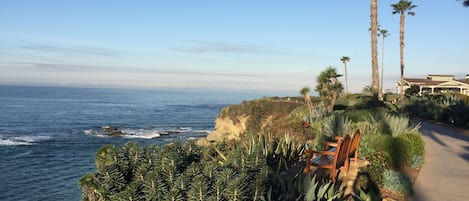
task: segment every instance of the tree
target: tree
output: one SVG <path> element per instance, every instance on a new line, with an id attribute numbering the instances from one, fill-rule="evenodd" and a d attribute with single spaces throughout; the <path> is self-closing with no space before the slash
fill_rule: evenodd
<path id="1" fill-rule="evenodd" d="M 371 0 L 371 16 L 370 14 L 371 20 L 371 46 L 372 68 L 372 78 L 373 98 L 373 102 L 376 106 L 378 102 L 379 80 L 378 64 L 377 51 L 377 39 L 378 25 L 377 0 Z"/>
<path id="2" fill-rule="evenodd" d="M 337 78 L 341 76 L 337 74 L 336 69 L 332 67 L 328 67 L 328 68 L 320 73 L 316 80 L 317 84 L 315 89 L 319 94 L 322 105 L 326 108 L 329 113 L 333 111 L 336 100 L 340 94 L 343 90 L 343 86 L 342 85 L 338 80 Z"/>
<path id="3" fill-rule="evenodd" d="M 343 56 L 340 60 L 342 61 L 344 65 L 345 75 L 345 90 L 346 88 L 345 92 L 348 93 L 348 86 L 347 71 L 347 64 L 350 60 L 350 58 L 346 56 Z"/>
<path id="4" fill-rule="evenodd" d="M 465 7 L 469 7 L 469 0 L 463 0 L 463 4 Z M 460 0 L 458 0 L 458 1 L 459 1 Z"/>
<path id="5" fill-rule="evenodd" d="M 413 85 L 411 86 L 407 89 L 405 91 L 405 95 L 407 96 L 411 96 L 418 95 L 420 92 L 420 87 L 417 85 Z"/>
<path id="6" fill-rule="evenodd" d="M 303 87 L 300 91 L 301 94 L 303 95 L 305 102 L 307 105 L 310 111 L 311 109 L 312 111 L 313 105 L 311 99 L 309 95 L 310 89 L 309 87 Z"/>
<path id="7" fill-rule="evenodd" d="M 379 93 L 379 97 L 383 98 L 384 91 L 384 86 L 383 82 L 384 78 L 384 44 L 385 38 L 390 35 L 386 29 L 380 29 L 378 35 L 378 36 L 382 36 L 382 57 L 381 74 L 381 80 Z"/>
<path id="8" fill-rule="evenodd" d="M 405 16 L 406 12 L 409 15 L 413 16 L 416 14 L 410 10 L 418 6 L 414 5 L 413 5 L 411 1 L 404 0 L 400 0 L 399 2 L 395 4 L 390 4 L 393 9 L 393 14 L 400 14 L 400 78 L 399 91 L 400 99 L 404 98 L 403 82 L 404 70 L 404 34 Z"/>

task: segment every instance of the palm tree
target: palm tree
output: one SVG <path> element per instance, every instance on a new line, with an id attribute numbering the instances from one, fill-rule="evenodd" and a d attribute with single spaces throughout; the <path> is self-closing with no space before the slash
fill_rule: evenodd
<path id="1" fill-rule="evenodd" d="M 339 59 L 343 62 L 345 71 L 345 90 L 346 88 L 345 92 L 348 93 L 348 86 L 347 71 L 347 64 L 350 60 L 350 58 L 346 56 L 343 56 L 343 57 Z"/>
<path id="2" fill-rule="evenodd" d="M 309 87 L 303 87 L 300 91 L 301 94 L 303 95 L 305 103 L 306 103 L 310 111 L 313 107 L 311 99 L 309 95 L 310 89 Z"/>
<path id="3" fill-rule="evenodd" d="M 377 39 L 378 27 L 377 4 L 377 0 L 371 0 L 371 16 L 370 14 L 371 20 L 371 45 L 372 67 L 372 76 L 373 98 L 373 102 L 376 106 L 378 102 L 379 80 L 378 64 L 377 51 Z"/>
<path id="4" fill-rule="evenodd" d="M 326 108 L 328 113 L 330 113 L 333 111 L 335 103 L 343 88 L 342 84 L 338 81 L 337 77 L 338 77 L 342 76 L 338 74 L 337 73 L 336 69 L 332 67 L 328 67 L 328 68 L 320 73 L 316 80 L 317 84 L 315 89 L 319 94 L 322 105 Z"/>
<path id="5" fill-rule="evenodd" d="M 383 89 L 384 89 L 383 85 L 384 75 L 384 42 L 386 37 L 390 35 L 386 29 L 380 29 L 378 35 L 378 36 L 382 36 L 382 57 L 381 74 L 381 80 L 379 94 L 380 97 L 383 98 L 383 93 L 384 93 Z"/>
<path id="6" fill-rule="evenodd" d="M 463 4 L 465 7 L 469 7 L 469 0 L 464 0 L 463 3 Z"/>
<path id="7" fill-rule="evenodd" d="M 393 12 L 391 13 L 395 14 L 399 13 L 400 15 L 400 82 L 399 87 L 400 99 L 404 98 L 403 82 L 404 70 L 404 34 L 405 16 L 406 12 L 409 15 L 413 16 L 416 14 L 410 10 L 418 6 L 414 5 L 413 5 L 411 1 L 405 0 L 400 0 L 399 2 L 395 4 L 391 4 L 392 9 L 393 7 Z"/>

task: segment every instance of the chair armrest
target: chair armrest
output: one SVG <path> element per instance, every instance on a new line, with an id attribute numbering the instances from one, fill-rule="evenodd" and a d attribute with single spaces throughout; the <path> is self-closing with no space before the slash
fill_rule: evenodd
<path id="1" fill-rule="evenodd" d="M 331 142 L 325 142 L 326 147 L 337 147 L 337 143 Z"/>
<path id="2" fill-rule="evenodd" d="M 304 151 L 304 155 L 305 155 L 309 156 L 314 154 L 314 151 L 312 150 L 308 150 L 310 149 Z"/>
<path id="3" fill-rule="evenodd" d="M 335 153 L 336 152 L 324 151 L 313 151 L 314 154 L 321 155 L 334 155 Z"/>

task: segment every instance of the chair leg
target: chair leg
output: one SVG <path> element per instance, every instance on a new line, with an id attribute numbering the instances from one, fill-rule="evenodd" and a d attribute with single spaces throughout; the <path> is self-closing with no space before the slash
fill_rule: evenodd
<path id="1" fill-rule="evenodd" d="M 348 172 L 350 164 L 350 160 L 348 159 L 346 159 L 344 166 L 344 170 L 345 174 L 344 172 L 345 176 L 349 173 Z"/>
<path id="2" fill-rule="evenodd" d="M 356 164 L 358 161 L 358 149 L 357 149 L 354 154 L 354 160 Z"/>
<path id="3" fill-rule="evenodd" d="M 335 183 L 336 179 L 336 169 L 334 168 L 332 168 L 330 173 L 330 177 L 331 177 L 333 183 Z"/>
<path id="4" fill-rule="evenodd" d="M 308 157 L 306 161 L 306 166 L 303 172 L 307 174 L 310 172 L 310 171 L 311 166 L 310 168 L 311 164 L 310 160 L 311 162 L 311 157 Z"/>

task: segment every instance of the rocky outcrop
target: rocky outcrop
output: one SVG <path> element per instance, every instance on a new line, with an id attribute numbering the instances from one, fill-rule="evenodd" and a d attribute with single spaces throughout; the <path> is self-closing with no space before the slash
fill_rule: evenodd
<path id="1" fill-rule="evenodd" d="M 301 127 L 301 119 L 297 119 L 291 114 L 307 108 L 306 107 L 303 102 L 296 99 L 284 98 L 264 98 L 259 100 L 245 101 L 241 104 L 231 105 L 224 108 L 222 110 L 215 121 L 215 130 L 208 135 L 206 141 L 236 140 L 244 133 L 274 132 L 283 131 L 290 129 L 295 129 L 295 127 Z"/>
<path id="2" fill-rule="evenodd" d="M 212 141 L 234 140 L 238 139 L 240 135 L 246 131 L 246 127 L 249 117 L 250 116 L 242 116 L 238 118 L 236 122 L 231 119 L 227 117 L 222 118 L 220 117 L 215 120 L 215 130 L 212 132 L 207 136 L 207 140 Z"/>

